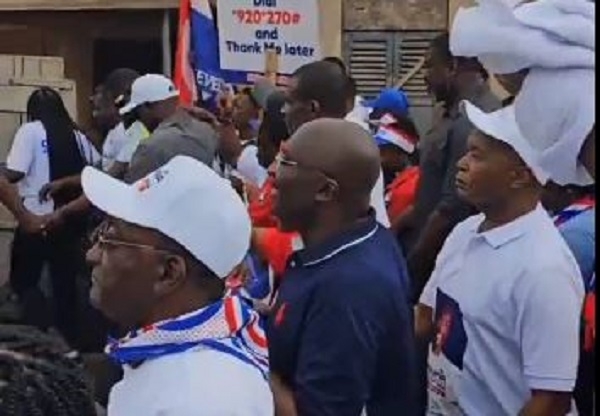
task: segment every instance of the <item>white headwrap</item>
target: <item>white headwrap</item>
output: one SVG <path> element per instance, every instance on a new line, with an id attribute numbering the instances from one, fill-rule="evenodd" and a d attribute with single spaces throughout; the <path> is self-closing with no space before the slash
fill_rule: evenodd
<path id="1" fill-rule="evenodd" d="M 479 6 L 460 9 L 456 15 L 451 31 L 450 44 L 452 53 L 457 56 L 477 57 L 492 73 L 506 74 L 529 68 L 529 73 L 515 101 L 517 121 L 524 135 L 534 147 L 542 150 L 541 163 L 556 183 L 587 185 L 593 183 L 591 176 L 578 162 L 578 156 L 582 145 L 595 123 L 595 35 L 595 4 L 588 0 L 539 0 L 514 7 L 515 0 L 479 0 Z"/>

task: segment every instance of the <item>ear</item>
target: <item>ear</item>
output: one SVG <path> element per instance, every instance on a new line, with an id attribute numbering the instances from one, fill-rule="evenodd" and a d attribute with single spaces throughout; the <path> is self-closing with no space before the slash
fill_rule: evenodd
<path id="1" fill-rule="evenodd" d="M 530 185 L 538 180 L 534 176 L 530 169 L 526 167 L 510 170 L 509 173 L 511 181 L 511 189 L 521 189 L 526 188 L 532 186 Z"/>
<path id="2" fill-rule="evenodd" d="M 157 296 L 165 296 L 179 289 L 185 282 L 187 274 L 187 266 L 183 257 L 176 255 L 167 255 L 162 266 L 162 271 L 158 280 L 154 284 L 154 291 Z"/>
<path id="3" fill-rule="evenodd" d="M 315 100 L 311 100 L 309 103 L 309 108 L 312 113 L 316 116 L 319 116 L 321 113 L 321 107 L 319 103 Z"/>
<path id="4" fill-rule="evenodd" d="M 335 199 L 338 193 L 339 193 L 339 189 L 338 185 L 334 182 L 329 180 L 324 182 L 323 186 L 319 189 L 315 195 L 315 201 L 320 202 L 329 202 Z"/>

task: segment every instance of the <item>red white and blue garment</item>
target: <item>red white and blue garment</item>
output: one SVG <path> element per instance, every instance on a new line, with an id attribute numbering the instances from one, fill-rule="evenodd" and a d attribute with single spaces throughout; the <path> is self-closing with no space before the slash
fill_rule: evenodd
<path id="1" fill-rule="evenodd" d="M 585 197 L 580 199 L 571 205 L 554 215 L 553 220 L 556 226 L 558 227 L 562 225 L 568 221 L 589 210 L 595 208 L 595 200 L 589 197 Z"/>
<path id="2" fill-rule="evenodd" d="M 268 376 L 268 353 L 266 337 L 257 312 L 253 311 L 242 299 L 236 296 L 228 296 L 222 300 L 185 315 L 153 324 L 141 329 L 132 331 L 122 338 L 110 341 L 106 348 L 106 353 L 120 364 L 136 365 L 145 361 L 202 347 L 225 353 L 259 370 L 266 380 Z"/>

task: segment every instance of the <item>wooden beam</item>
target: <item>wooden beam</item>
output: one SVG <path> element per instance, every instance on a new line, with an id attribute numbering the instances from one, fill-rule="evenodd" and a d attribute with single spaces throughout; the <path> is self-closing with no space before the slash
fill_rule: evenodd
<path id="1" fill-rule="evenodd" d="M 178 7 L 178 0 L 0 0 L 0 10 L 5 11 L 53 10 L 58 11 L 81 10 L 99 10 L 122 9 L 174 9 Z"/>

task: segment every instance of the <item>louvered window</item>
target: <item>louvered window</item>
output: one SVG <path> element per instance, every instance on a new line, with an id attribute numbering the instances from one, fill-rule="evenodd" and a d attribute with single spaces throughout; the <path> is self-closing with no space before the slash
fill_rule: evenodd
<path id="1" fill-rule="evenodd" d="M 403 86 L 404 89 L 415 102 L 423 102 L 430 103 L 425 86 L 422 67 L 413 74 L 415 67 L 420 66 L 431 41 L 439 33 L 435 32 L 384 32 L 350 31 L 345 33 L 344 52 L 344 58 L 354 79 L 356 80 L 359 93 L 367 97 L 371 98 L 383 88 L 396 85 L 407 75 L 412 75 Z"/>
<path id="2" fill-rule="evenodd" d="M 424 79 L 423 65 L 425 56 L 431 41 L 440 32 L 424 31 L 405 31 L 383 32 L 361 31 L 347 31 L 344 36 L 344 58 L 351 74 L 357 84 L 358 93 L 365 98 L 370 99 L 375 97 L 384 87 L 397 86 L 403 81 L 402 87 L 409 97 L 413 108 L 413 116 L 421 132 L 425 131 L 430 127 L 432 101 L 428 94 Z"/>

